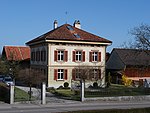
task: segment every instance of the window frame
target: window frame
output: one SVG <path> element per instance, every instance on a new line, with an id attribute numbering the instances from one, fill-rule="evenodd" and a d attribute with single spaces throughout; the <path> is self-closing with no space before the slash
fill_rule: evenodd
<path id="1" fill-rule="evenodd" d="M 64 69 L 58 69 L 57 74 L 57 80 L 64 80 Z"/>

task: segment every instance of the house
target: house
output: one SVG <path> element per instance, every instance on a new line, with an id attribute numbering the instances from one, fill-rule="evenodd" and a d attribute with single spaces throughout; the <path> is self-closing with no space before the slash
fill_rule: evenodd
<path id="1" fill-rule="evenodd" d="M 110 56 L 106 64 L 107 70 L 111 73 L 112 77 L 114 83 L 120 83 L 123 75 L 127 76 L 127 78 L 136 81 L 138 81 L 142 79 L 144 80 L 146 79 L 150 79 L 150 51 L 145 51 L 134 49 L 124 49 L 114 48 L 112 51 Z"/>
<path id="2" fill-rule="evenodd" d="M 22 69 L 27 68 L 31 67 L 30 66 L 30 48 L 25 46 L 4 46 L 3 49 L 2 54 L 2 58 L 6 58 L 6 60 L 11 61 L 15 61 L 19 62 L 20 66 Z"/>
<path id="3" fill-rule="evenodd" d="M 61 86 L 66 82 L 68 82 L 70 88 L 72 85 L 72 81 L 74 81 L 79 80 L 77 76 L 76 77 L 77 73 L 73 71 L 75 67 L 78 67 L 83 65 L 92 66 L 98 67 L 101 68 L 99 72 L 100 79 L 102 79 L 102 84 L 105 84 L 105 71 L 106 47 L 112 43 L 112 42 L 104 38 L 95 35 L 81 29 L 81 25 L 79 21 L 75 21 L 74 25 L 65 24 L 59 27 L 58 26 L 58 22 L 54 20 L 54 29 L 30 41 L 26 43 L 30 48 L 31 54 L 31 68 L 32 68 L 43 71 L 43 72 L 47 77 L 47 86 L 57 88 Z"/>

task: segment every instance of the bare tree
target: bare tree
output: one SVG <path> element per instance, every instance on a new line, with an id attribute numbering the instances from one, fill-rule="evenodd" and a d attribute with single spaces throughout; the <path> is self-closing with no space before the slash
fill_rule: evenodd
<path id="1" fill-rule="evenodd" d="M 134 35 L 134 41 L 132 46 L 137 49 L 146 50 L 150 50 L 150 26 L 146 24 L 141 24 L 140 26 L 136 27 L 133 28 L 130 32 L 133 37 Z"/>
<path id="2" fill-rule="evenodd" d="M 31 101 L 31 95 L 32 89 L 31 89 L 34 85 L 34 87 L 40 87 L 38 86 L 42 84 L 41 83 L 46 81 L 46 77 L 44 73 L 45 72 L 43 72 L 40 70 L 31 69 L 27 68 L 28 69 L 24 69 L 19 72 L 19 76 L 18 76 L 20 81 L 22 82 L 29 87 L 30 87 L 30 91 L 29 90 L 30 98 L 29 98 Z"/>
<path id="3" fill-rule="evenodd" d="M 126 48 L 137 49 L 146 51 L 144 50 L 150 50 L 150 25 L 144 24 L 142 24 L 140 25 L 136 27 L 135 27 L 129 31 L 129 35 L 130 33 L 133 37 L 133 39 L 128 42 L 124 42 L 121 46 L 121 47 Z"/>
<path id="4" fill-rule="evenodd" d="M 91 81 L 95 82 L 99 82 L 100 86 L 102 84 L 98 81 L 103 81 L 101 80 L 106 78 L 102 77 L 101 72 L 102 74 L 101 67 L 102 66 L 91 66 L 85 65 L 81 65 L 79 66 L 74 68 L 73 71 L 73 75 L 77 82 L 78 81 L 86 83 L 84 82 L 88 81 L 86 82 L 90 81 L 91 84 Z"/>

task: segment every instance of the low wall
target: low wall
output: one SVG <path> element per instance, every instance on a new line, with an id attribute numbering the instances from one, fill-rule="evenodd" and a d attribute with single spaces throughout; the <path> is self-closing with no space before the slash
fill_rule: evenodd
<path id="1" fill-rule="evenodd" d="M 99 101 L 97 100 L 102 101 L 134 101 L 147 100 L 147 101 L 150 100 L 150 95 L 146 95 L 148 96 L 126 96 L 112 97 L 104 97 L 90 98 L 84 98 L 84 101 Z"/>

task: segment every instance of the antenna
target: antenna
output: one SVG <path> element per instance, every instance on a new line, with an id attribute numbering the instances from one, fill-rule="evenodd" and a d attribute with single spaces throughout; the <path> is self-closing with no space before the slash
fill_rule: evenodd
<path id="1" fill-rule="evenodd" d="M 67 20 L 68 12 L 67 11 L 65 12 L 66 18 L 66 23 L 67 25 Z"/>

